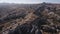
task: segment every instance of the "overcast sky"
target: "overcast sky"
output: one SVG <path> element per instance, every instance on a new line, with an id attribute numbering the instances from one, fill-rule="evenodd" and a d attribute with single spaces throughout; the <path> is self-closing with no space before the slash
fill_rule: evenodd
<path id="1" fill-rule="evenodd" d="M 60 0 L 0 0 L 0 3 L 40 3 L 44 2 L 55 3 L 60 3 Z"/>

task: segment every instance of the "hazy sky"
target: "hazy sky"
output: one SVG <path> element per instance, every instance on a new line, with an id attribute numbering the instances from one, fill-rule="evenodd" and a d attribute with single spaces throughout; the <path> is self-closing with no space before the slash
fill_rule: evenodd
<path id="1" fill-rule="evenodd" d="M 0 0 L 0 3 L 40 3 L 44 2 L 55 3 L 60 3 L 60 0 Z"/>
<path id="2" fill-rule="evenodd" d="M 41 2 L 45 2 L 52 3 L 60 3 L 60 0 L 41 0 Z"/>

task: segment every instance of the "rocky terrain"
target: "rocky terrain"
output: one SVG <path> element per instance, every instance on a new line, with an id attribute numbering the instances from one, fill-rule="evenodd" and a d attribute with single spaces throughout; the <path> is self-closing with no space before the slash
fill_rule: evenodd
<path id="1" fill-rule="evenodd" d="M 60 4 L 54 4 L 48 3 L 34 4 L 2 4 L 4 3 L 0 4 L 0 34 L 60 34 Z"/>

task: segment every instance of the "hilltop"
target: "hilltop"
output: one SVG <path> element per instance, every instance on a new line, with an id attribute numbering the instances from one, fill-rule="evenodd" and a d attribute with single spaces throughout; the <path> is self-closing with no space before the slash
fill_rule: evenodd
<path id="1" fill-rule="evenodd" d="M 0 34 L 60 34 L 60 4 L 44 3 L 40 3 L 42 4 L 0 4 Z"/>

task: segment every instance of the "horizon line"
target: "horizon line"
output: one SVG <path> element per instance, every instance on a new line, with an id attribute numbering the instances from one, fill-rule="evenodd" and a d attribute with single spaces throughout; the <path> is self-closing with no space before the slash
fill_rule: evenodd
<path id="1" fill-rule="evenodd" d="M 1 3 L 5 3 L 9 4 L 7 3 L 12 4 L 40 4 L 44 2 L 38 2 L 34 3 L 17 3 L 11 2 L 13 3 L 7 2 L 0 2 Z M 54 3 L 50 2 L 45 2 L 46 3 L 58 4 L 60 4 L 60 3 L 56 3 L 52 2 Z"/>

